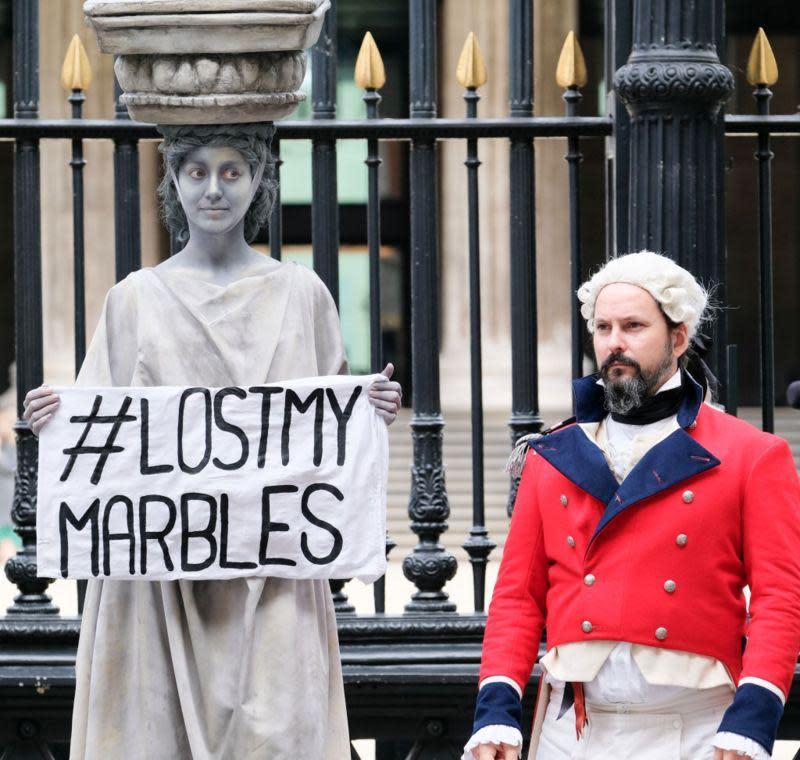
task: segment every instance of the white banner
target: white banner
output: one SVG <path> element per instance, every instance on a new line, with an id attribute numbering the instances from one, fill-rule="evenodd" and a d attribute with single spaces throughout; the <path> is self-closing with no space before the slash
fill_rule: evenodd
<path id="1" fill-rule="evenodd" d="M 56 388 L 62 402 L 42 432 L 39 444 L 37 572 L 44 577 L 140 579 L 217 579 L 257 575 L 300 579 L 357 577 L 369 582 L 384 574 L 388 439 L 386 426 L 369 402 L 368 389 L 377 376 L 337 376 L 302 379 L 244 388 Z"/>

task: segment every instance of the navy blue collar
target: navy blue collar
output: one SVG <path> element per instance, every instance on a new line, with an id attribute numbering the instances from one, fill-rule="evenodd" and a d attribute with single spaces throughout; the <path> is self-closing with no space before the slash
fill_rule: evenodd
<path id="1" fill-rule="evenodd" d="M 721 461 L 695 440 L 685 429 L 695 421 L 702 403 L 702 388 L 688 375 L 687 394 L 677 414 L 677 420 L 680 427 L 648 452 L 619 485 L 614 477 L 601 451 L 577 424 L 561 428 L 530 442 L 531 447 L 565 477 L 605 505 L 605 510 L 594 532 L 590 544 L 611 521 L 631 506 L 719 465 Z M 577 423 L 600 422 L 606 415 L 603 405 L 603 388 L 596 383 L 596 375 L 574 381 Z"/>
<path id="2" fill-rule="evenodd" d="M 603 420 L 607 413 L 604 407 L 604 391 L 602 385 L 597 383 L 599 375 L 593 374 L 573 381 L 573 392 L 576 416 L 576 421 L 580 423 L 599 422 Z M 677 414 L 677 420 L 680 427 L 687 428 L 696 418 L 703 401 L 703 389 L 686 371 L 682 369 L 682 375 L 686 393 Z"/>

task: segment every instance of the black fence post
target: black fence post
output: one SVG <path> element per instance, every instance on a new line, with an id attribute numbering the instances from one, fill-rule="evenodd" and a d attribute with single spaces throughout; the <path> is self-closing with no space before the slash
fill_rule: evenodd
<path id="1" fill-rule="evenodd" d="M 723 0 L 706 3 L 657 2 L 653 0 L 635 0 L 633 7 L 633 45 L 627 62 L 614 75 L 614 89 L 630 113 L 630 135 L 628 145 L 629 184 L 627 241 L 618 241 L 628 251 L 648 249 L 670 256 L 707 284 L 725 285 L 723 160 L 724 156 L 724 124 L 720 110 L 733 89 L 733 75 L 720 61 L 716 50 L 723 39 Z M 719 322 L 713 334 L 714 345 L 711 363 L 719 377 L 725 378 L 725 322 Z M 717 297 L 724 301 L 724 291 L 717 291 Z"/>
<path id="2" fill-rule="evenodd" d="M 17 406 L 18 417 L 21 417 L 23 400 L 28 390 L 41 384 L 43 377 L 42 334 L 40 167 L 39 140 L 34 137 L 20 137 L 15 143 L 14 180 L 15 314 Z M 58 614 L 46 590 L 52 580 L 37 577 L 36 548 L 36 503 L 38 456 L 38 441 L 27 422 L 19 418 L 16 424 L 17 458 L 12 515 L 16 530 L 22 541 L 22 549 L 6 563 L 5 571 L 8 578 L 20 591 L 7 611 L 9 615 L 22 614 Z M 15 119 L 38 119 L 39 89 L 38 3 L 27 0 L 13 0 L 13 89 Z"/>
<path id="3" fill-rule="evenodd" d="M 538 404 L 537 319 L 536 277 L 534 142 L 528 137 L 513 137 L 510 142 L 510 281 L 512 368 L 512 413 L 509 423 L 512 445 L 522 436 L 538 432 L 542 425 Z M 509 0 L 509 100 L 511 117 L 533 117 L 533 4 L 528 0 Z M 508 514 L 512 512 L 518 483 L 512 479 L 508 502 Z"/>
<path id="4" fill-rule="evenodd" d="M 411 234 L 411 291 L 413 415 L 411 422 L 413 445 L 412 482 L 408 508 L 412 531 L 419 537 L 419 542 L 403 562 L 403 573 L 418 589 L 404 609 L 408 612 L 448 612 L 456 610 L 443 588 L 457 570 L 457 560 L 438 543 L 440 535 L 446 530 L 450 511 L 442 462 L 442 432 L 444 425 L 441 413 L 439 385 L 439 293 L 437 183 L 437 151 L 434 136 L 424 136 L 412 140 L 410 154 Z M 436 0 L 410 0 L 410 114 L 412 118 L 435 118 L 437 109 L 437 47 L 436 18 L 438 7 Z"/>
<path id="5" fill-rule="evenodd" d="M 139 153 L 137 140 L 128 138 L 114 140 L 115 212 L 115 276 L 117 281 L 124 279 L 127 275 L 141 267 L 140 195 L 139 190 Z M 126 106 L 120 101 L 122 90 L 115 76 L 114 83 L 114 101 L 115 119 L 124 120 L 130 119 Z"/>

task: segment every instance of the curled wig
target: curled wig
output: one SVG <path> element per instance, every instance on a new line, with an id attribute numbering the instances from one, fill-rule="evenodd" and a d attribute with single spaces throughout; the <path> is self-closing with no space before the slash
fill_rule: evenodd
<path id="1" fill-rule="evenodd" d="M 173 181 L 184 161 L 196 148 L 222 146 L 236 149 L 248 164 L 253 177 L 263 163 L 264 171 L 249 208 L 244 217 L 244 237 L 248 243 L 255 239 L 270 212 L 276 196 L 277 184 L 274 178 L 274 162 L 270 148 L 274 127 L 271 123 L 258 124 L 193 125 L 170 127 L 160 125 L 159 130 L 164 137 L 159 147 L 164 159 L 164 173 L 157 191 L 165 224 L 179 242 L 184 245 L 189 239 L 188 222 Z"/>

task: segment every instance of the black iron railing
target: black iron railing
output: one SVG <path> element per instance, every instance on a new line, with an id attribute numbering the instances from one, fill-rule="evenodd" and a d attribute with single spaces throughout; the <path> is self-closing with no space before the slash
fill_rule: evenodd
<path id="1" fill-rule="evenodd" d="M 646 48 L 649 31 L 637 22 L 632 35 L 638 56 L 619 79 L 634 119 L 580 116 L 580 77 L 565 83 L 565 117 L 533 117 L 533 8 L 530 0 L 509 0 L 509 117 L 484 120 L 478 116 L 480 77 L 464 78 L 466 115 L 462 120 L 437 118 L 437 1 L 410 0 L 410 118 L 379 119 L 380 82 L 365 83 L 366 120 L 347 121 L 336 119 L 336 19 L 334 3 L 313 56 L 312 120 L 279 123 L 274 143 L 276 178 L 281 174 L 280 148 L 291 140 L 312 140 L 312 239 L 314 267 L 337 299 L 339 242 L 336 158 L 338 140 L 355 139 L 367 141 L 368 190 L 366 218 L 370 273 L 371 368 L 381 370 L 379 262 L 380 237 L 380 141 L 404 141 L 410 145 L 412 422 L 413 459 L 409 503 L 410 528 L 419 540 L 402 565 L 416 589 L 403 615 L 385 615 L 385 584 L 375 583 L 375 615 L 354 615 L 342 581 L 333 582 L 352 735 L 378 739 L 378 758 L 456 758 L 469 731 L 484 620 L 486 564 L 494 546 L 486 528 L 483 477 L 483 423 L 479 209 L 481 140 L 499 138 L 509 141 L 509 194 L 512 402 L 509 424 L 512 440 L 542 428 L 538 399 L 534 138 L 567 138 L 564 169 L 569 179 L 570 281 L 563 286 L 574 290 L 581 279 L 581 141 L 612 139 L 635 175 L 630 186 L 661 200 L 660 209 L 692 220 L 669 254 L 687 262 L 697 255 L 704 221 L 717 225 L 716 206 L 686 206 L 696 176 L 714 177 L 722 157 L 721 122 L 714 122 L 715 104 L 727 80 L 709 46 L 713 33 L 701 24 L 676 24 L 669 28 L 694 28 L 706 36 L 682 50 Z M 138 142 L 160 138 L 154 126 L 130 122 L 116 95 L 114 119 L 82 120 L 80 91 L 72 92 L 73 119 L 38 119 L 38 3 L 14 0 L 14 119 L 0 120 L 0 139 L 15 141 L 15 238 L 18 413 L 26 390 L 42 383 L 42 333 L 39 148 L 40 140 L 72 140 L 75 288 L 76 365 L 83 359 L 85 326 L 83 267 L 83 142 L 104 139 L 114 140 L 116 279 L 141 266 Z M 5 569 L 20 593 L 0 624 L 0 750 L 4 759 L 36 751 L 45 756 L 62 756 L 68 740 L 79 619 L 61 617 L 46 592 L 49 581 L 35 577 L 37 443 L 26 423 L 16 424 L 18 460 L 13 516 L 24 547 Z M 442 461 L 443 420 L 439 392 L 439 283 L 437 147 L 442 140 L 466 140 L 466 166 L 471 362 L 472 526 L 463 545 L 473 566 L 474 613 L 458 614 L 444 587 L 456 572 L 456 559 L 438 543 L 450 513 Z M 723 125 L 729 134 L 754 133 L 758 141 L 762 267 L 762 387 L 771 389 L 772 333 L 770 134 L 800 134 L 800 116 L 766 116 L 767 84 L 757 90 L 760 116 L 728 116 Z M 622 197 L 631 235 L 615 247 L 657 247 L 672 235 L 669 218 L 650 214 L 617 179 L 612 161 L 607 182 L 609 208 Z M 671 54 L 682 67 L 692 48 L 722 83 L 686 104 L 679 88 L 661 87 L 670 76 L 664 61 Z M 701 154 L 661 153 L 647 138 L 652 130 L 665 129 L 680 140 L 681 123 L 714 148 Z M 268 222 L 271 256 L 281 259 L 283 211 L 279 196 Z M 573 305 L 571 362 L 573 374 L 581 374 L 583 326 Z M 656 159 L 676 170 L 682 160 L 702 164 L 699 175 L 656 173 Z M 786 736 L 800 735 L 800 718 L 790 704 L 783 730 Z M 736 351 L 727 346 L 727 377 L 735 389 Z M 769 429 L 774 398 L 764 390 L 764 427 Z M 704 271 L 714 271 L 720 238 L 712 236 L 711 263 L 703 260 Z M 658 60 L 656 79 L 643 69 L 651 52 Z M 639 22 L 651 3 L 636 0 Z M 702 14 L 685 3 L 673 14 Z M 685 65 L 679 73 L 689 84 L 694 75 Z M 627 124 L 623 136 L 613 129 L 621 119 Z M 508 504 L 510 512 L 516 488 L 510 483 Z"/>

